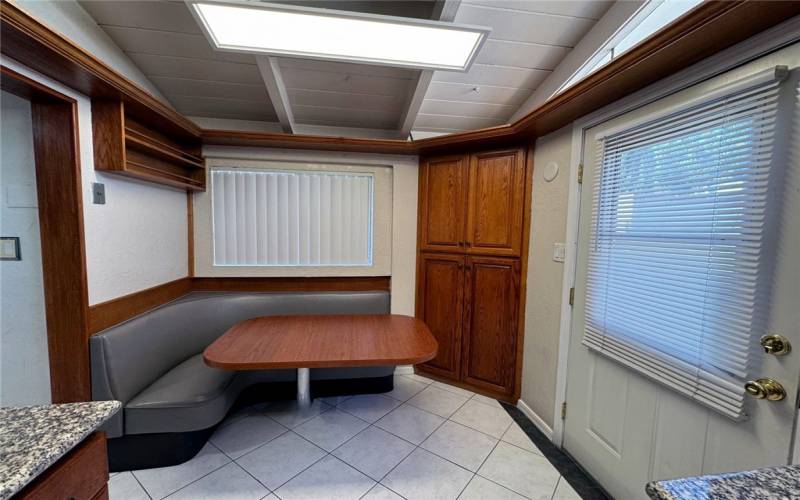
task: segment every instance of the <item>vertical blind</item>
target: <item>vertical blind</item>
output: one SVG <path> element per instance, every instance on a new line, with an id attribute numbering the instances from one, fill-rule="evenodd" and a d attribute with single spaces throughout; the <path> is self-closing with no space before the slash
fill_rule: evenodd
<path id="1" fill-rule="evenodd" d="M 368 266 L 372 263 L 373 175 L 368 173 L 344 173 L 317 171 L 220 170 L 212 170 L 212 188 L 214 264 L 218 266 Z"/>
<path id="2" fill-rule="evenodd" d="M 597 158 L 598 172 L 594 179 L 586 299 L 584 345 L 733 419 L 744 419 L 744 383 L 752 371 L 754 339 L 763 332 L 766 295 L 764 280 L 770 249 L 765 233 L 779 83 L 775 77 L 599 139 Z"/>

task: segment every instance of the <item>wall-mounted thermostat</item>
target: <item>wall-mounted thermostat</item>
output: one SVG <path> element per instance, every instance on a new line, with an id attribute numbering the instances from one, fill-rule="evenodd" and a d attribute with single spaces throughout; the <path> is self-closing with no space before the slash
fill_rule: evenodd
<path id="1" fill-rule="evenodd" d="M 20 243 L 19 237 L 0 237 L 0 260 L 10 260 L 17 261 L 21 260 Z"/>

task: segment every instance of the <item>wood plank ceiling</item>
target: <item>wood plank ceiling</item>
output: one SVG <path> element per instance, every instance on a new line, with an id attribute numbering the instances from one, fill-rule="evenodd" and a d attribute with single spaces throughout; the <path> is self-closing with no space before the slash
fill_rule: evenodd
<path id="1" fill-rule="evenodd" d="M 490 37 L 468 73 L 433 72 L 426 81 L 421 71 L 380 66 L 276 57 L 272 71 L 260 71 L 254 55 L 213 51 L 183 1 L 142 1 L 82 0 L 81 5 L 153 83 L 179 112 L 190 117 L 255 121 L 244 126 L 263 130 L 390 138 L 401 137 L 403 127 L 422 132 L 448 133 L 507 123 L 508 119 L 612 4 L 611 0 L 549 1 L 545 0 L 303 1 L 294 4 L 426 19 L 440 19 L 493 27 Z M 286 89 L 282 100 L 276 88 Z"/>

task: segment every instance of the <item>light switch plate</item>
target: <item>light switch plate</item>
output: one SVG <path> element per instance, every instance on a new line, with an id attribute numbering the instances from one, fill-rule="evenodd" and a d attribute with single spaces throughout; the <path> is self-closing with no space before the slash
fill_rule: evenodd
<path id="1" fill-rule="evenodd" d="M 565 262 L 565 243 L 555 243 L 553 251 L 553 261 L 562 263 Z"/>
<path id="2" fill-rule="evenodd" d="M 96 204 L 106 204 L 105 191 L 105 187 L 103 183 L 99 183 L 95 182 L 96 183 L 92 183 L 92 187 L 93 203 Z"/>
<path id="3" fill-rule="evenodd" d="M 0 237 L 0 260 L 6 260 L 17 261 L 21 260 L 20 243 L 19 237 Z"/>

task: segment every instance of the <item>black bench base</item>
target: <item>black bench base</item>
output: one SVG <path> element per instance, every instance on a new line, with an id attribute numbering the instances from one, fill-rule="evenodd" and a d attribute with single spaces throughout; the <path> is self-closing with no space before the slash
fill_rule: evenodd
<path id="1" fill-rule="evenodd" d="M 109 472 L 115 472 L 178 465 L 191 459 L 201 450 L 217 426 L 213 426 L 209 428 L 187 432 L 142 434 L 130 434 L 108 440 Z M 326 380 L 311 381 L 312 397 L 326 397 L 356 394 L 370 394 L 388 392 L 393 389 L 393 374 L 382 377 Z M 230 410 L 229 414 L 243 407 L 263 402 L 295 399 L 296 392 L 296 382 L 275 382 L 251 386 L 245 389 Z"/>

